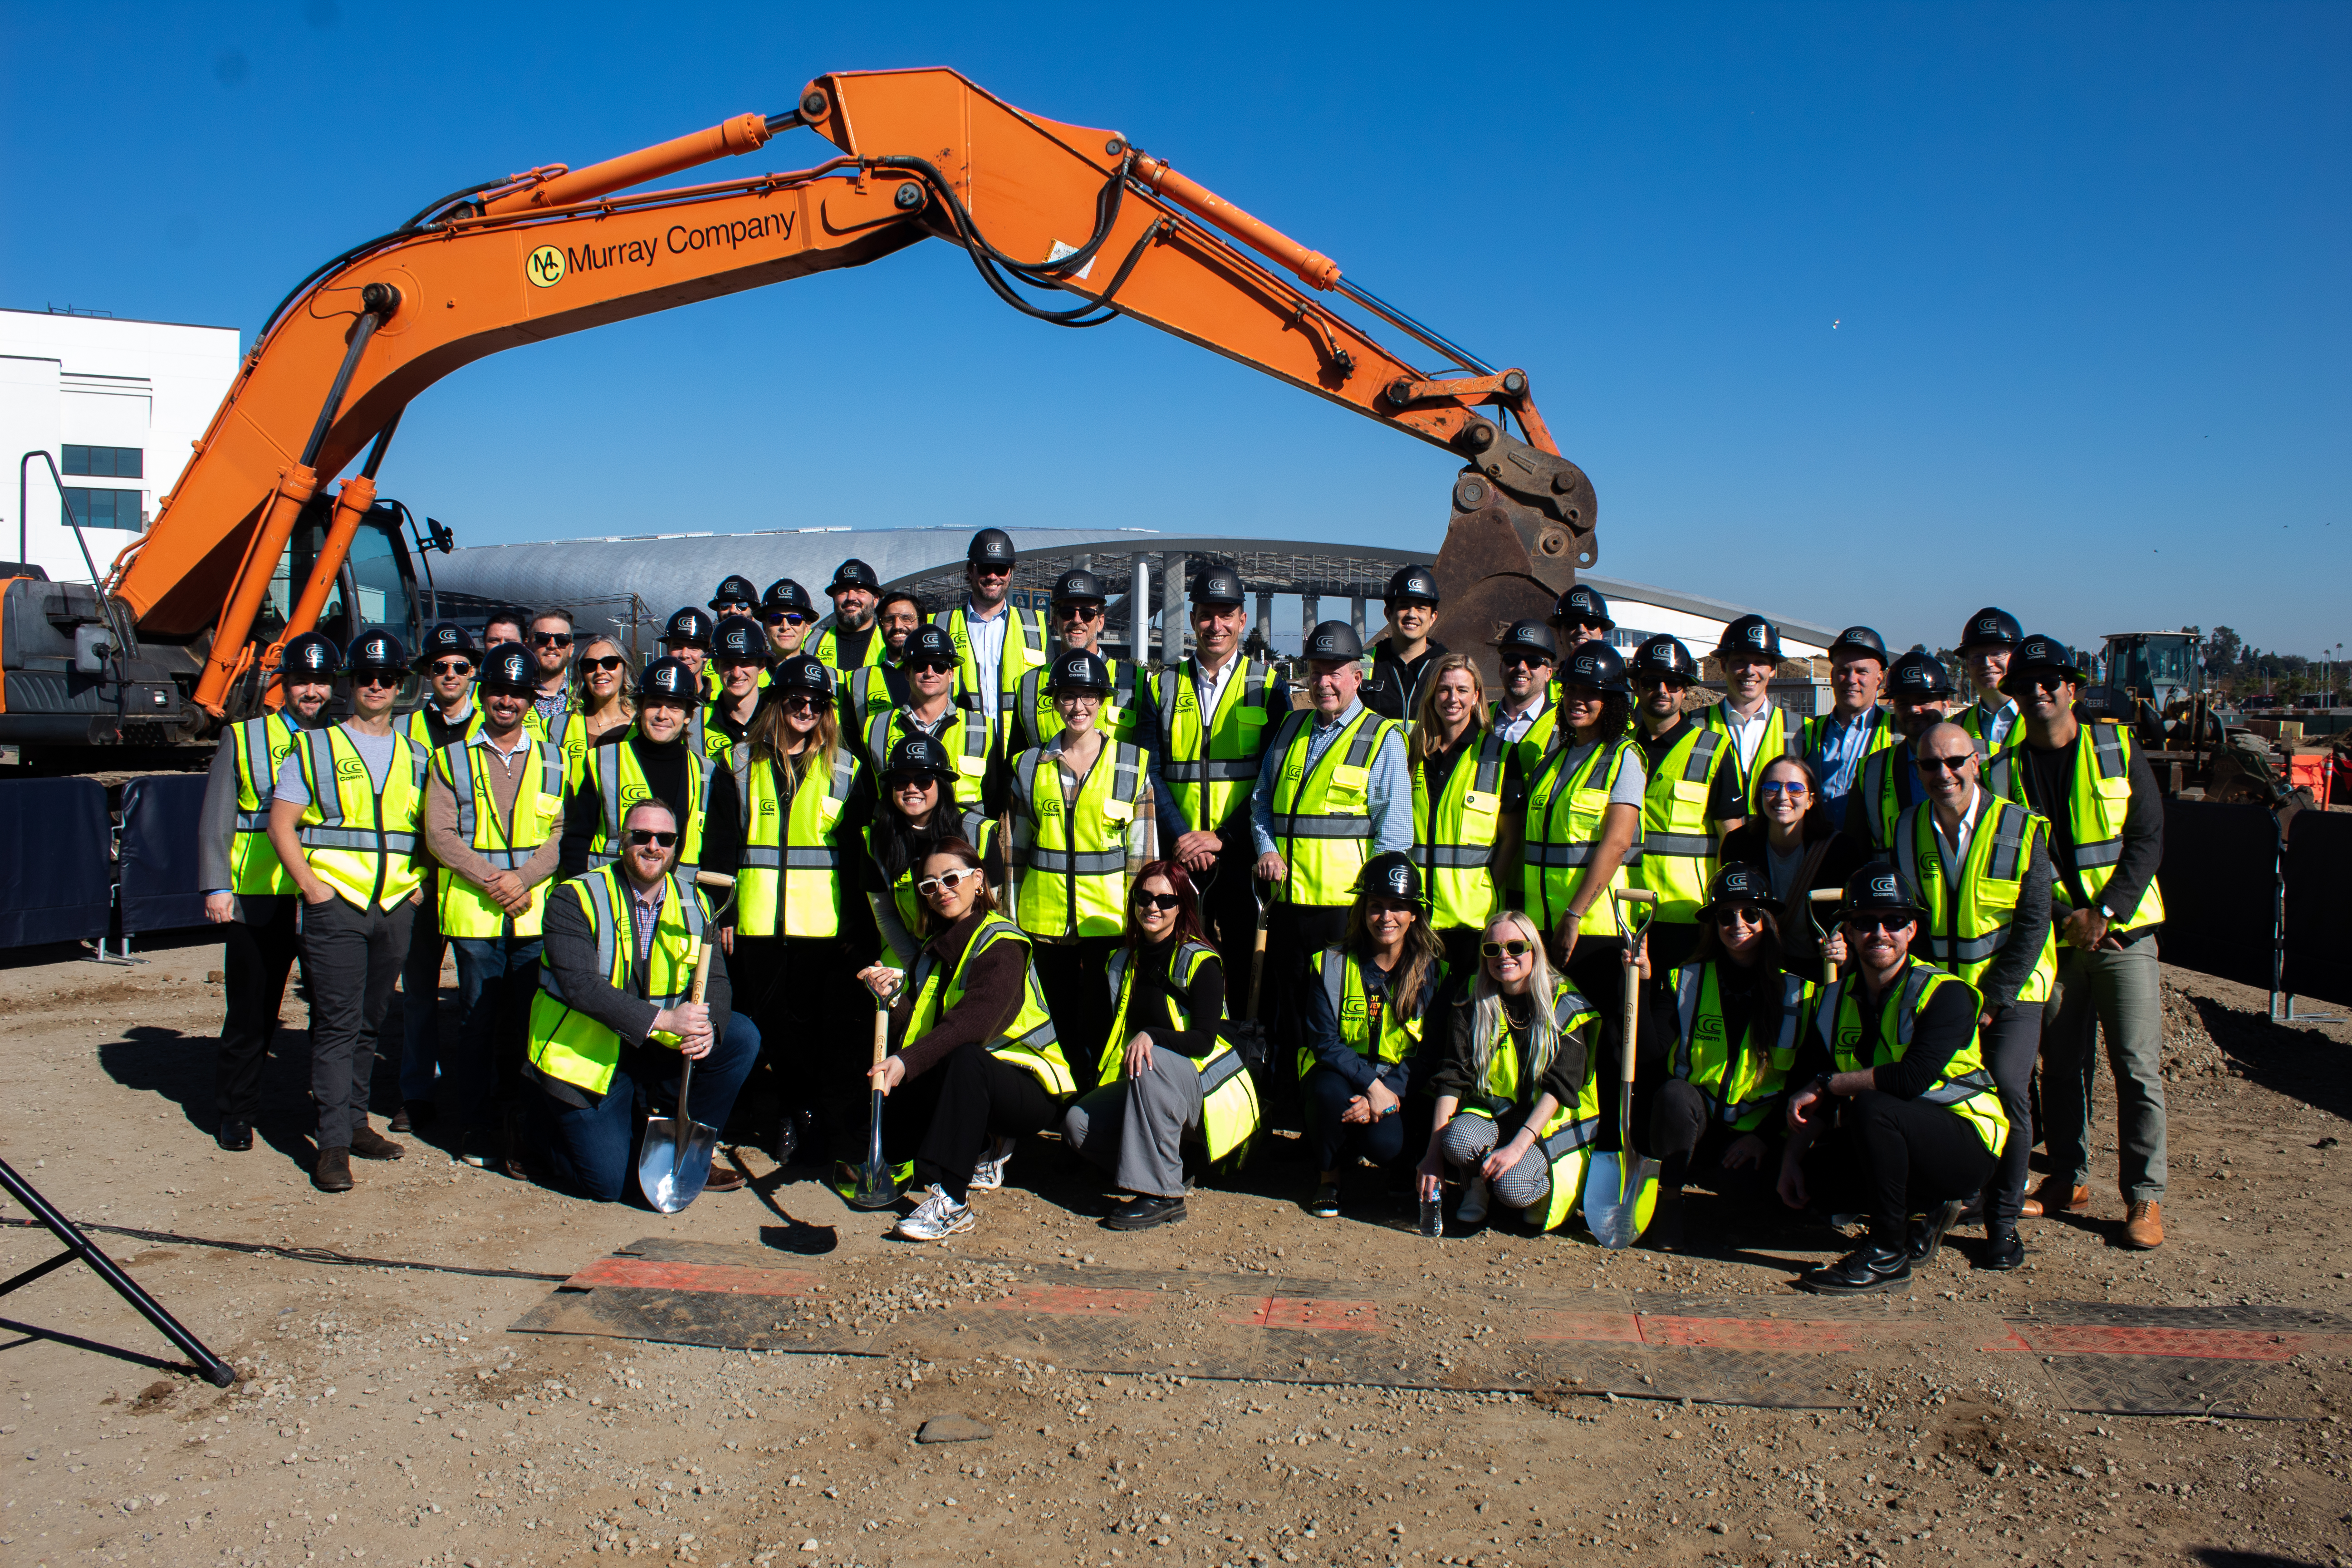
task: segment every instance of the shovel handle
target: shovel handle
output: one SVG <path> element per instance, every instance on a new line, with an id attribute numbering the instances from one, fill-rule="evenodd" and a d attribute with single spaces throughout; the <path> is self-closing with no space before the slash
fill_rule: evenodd
<path id="1" fill-rule="evenodd" d="M 1808 894 L 1808 917 L 1812 925 L 1817 943 L 1826 940 L 1826 933 L 1821 926 L 1815 911 L 1820 905 L 1840 903 L 1844 896 L 1842 889 L 1815 889 Z M 1839 977 L 1839 965 L 1825 962 L 1825 971 L 1829 983 L 1835 984 Z"/>
<path id="2" fill-rule="evenodd" d="M 888 1015 L 887 1008 L 877 1005 L 876 1011 L 873 1033 L 871 1067 L 879 1068 L 884 1063 L 887 1055 Z"/>

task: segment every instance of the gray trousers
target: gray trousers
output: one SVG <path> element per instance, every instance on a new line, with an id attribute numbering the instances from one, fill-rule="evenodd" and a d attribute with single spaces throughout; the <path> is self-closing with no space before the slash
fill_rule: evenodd
<path id="1" fill-rule="evenodd" d="M 1493 1153 L 1503 1139 L 1503 1130 L 1489 1117 L 1458 1112 L 1445 1126 L 1440 1145 L 1443 1158 L 1465 1179 L 1475 1178 L 1477 1166 Z M 1525 1209 L 1547 1201 L 1550 1191 L 1550 1171 L 1539 1142 L 1491 1184 L 1494 1199 L 1507 1207 Z"/>
<path id="2" fill-rule="evenodd" d="M 2126 1202 L 2163 1200 L 2167 1184 L 2166 1116 L 2161 1069 L 2161 1011 L 2158 941 L 2151 935 L 2124 949 L 2086 952 L 2061 947 L 2056 993 L 2046 1011 L 2042 1037 L 2044 1133 L 2052 1176 L 2069 1184 L 2088 1184 L 2093 1089 L 2099 1033 L 2104 1032 L 2118 1103 L 2119 1183 Z"/>
<path id="3" fill-rule="evenodd" d="M 1096 1166 L 1112 1172 L 1120 1188 L 1146 1195 L 1181 1198 L 1185 1192 L 1181 1144 L 1185 1133 L 1201 1123 L 1202 1106 L 1199 1067 L 1192 1058 L 1164 1047 L 1154 1048 L 1150 1071 L 1092 1091 L 1069 1107 L 1065 1115 L 1065 1136 L 1074 1149 Z"/>
<path id="4" fill-rule="evenodd" d="M 302 959 L 310 1007 L 311 1091 L 317 1113 L 317 1141 L 320 1150 L 349 1148 L 354 1131 L 365 1126 L 379 1033 L 406 956 L 415 906 L 404 902 L 392 910 L 360 910 L 338 896 L 321 904 L 302 906 Z"/>

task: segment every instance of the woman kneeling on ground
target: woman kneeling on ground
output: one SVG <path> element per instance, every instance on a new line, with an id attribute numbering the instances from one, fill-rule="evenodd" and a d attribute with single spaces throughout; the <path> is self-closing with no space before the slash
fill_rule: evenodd
<path id="1" fill-rule="evenodd" d="M 1419 1194 L 1425 1203 L 1438 1200 L 1441 1179 L 1449 1170 L 1465 1184 L 1456 1220 L 1472 1227 L 1485 1221 L 1491 1199 L 1525 1212 L 1546 1231 L 1566 1220 L 1580 1192 L 1586 1152 L 1601 1127 L 1600 1087 L 1591 1071 L 1600 1016 L 1563 973 L 1551 969 L 1535 922 L 1524 913 L 1506 910 L 1488 922 L 1483 934 L 1480 967 L 1473 984 L 1454 989 L 1442 1007 L 1430 1081 L 1436 1096 L 1433 1131 L 1419 1169 Z"/>
<path id="2" fill-rule="evenodd" d="M 1138 1230 L 1182 1221 L 1186 1216 L 1182 1140 L 1197 1128 L 1213 1163 L 1247 1142 L 1259 1124 L 1256 1090 L 1242 1058 L 1223 1034 L 1225 984 L 1217 952 L 1204 943 L 1194 886 L 1180 863 L 1162 859 L 1144 866 L 1130 898 L 1124 942 L 1107 965 L 1113 1018 L 1100 1047 L 1099 1086 L 1065 1113 L 1065 1134 L 1071 1146 L 1136 1196 L 1103 1222 L 1111 1230 Z"/>
<path id="3" fill-rule="evenodd" d="M 1783 969 L 1777 904 L 1764 868 L 1731 864 L 1716 874 L 1707 905 L 1699 910 L 1700 933 L 1689 962 L 1658 976 L 1643 1018 L 1657 1021 L 1656 1034 L 1643 1028 L 1644 1043 L 1663 1046 L 1663 1072 L 1641 1074 L 1642 1082 L 1654 1085 L 1634 1124 L 1647 1127 L 1646 1151 L 1660 1163 L 1657 1209 L 1645 1235 L 1654 1249 L 1678 1252 L 1685 1238 L 1681 1191 L 1696 1169 L 1702 1183 L 1718 1194 L 1761 1197 L 1780 1167 L 1770 1142 L 1813 987 Z"/>
<path id="4" fill-rule="evenodd" d="M 1421 914 L 1421 878 L 1406 852 L 1390 851 L 1373 857 L 1360 870 L 1343 943 L 1321 951 L 1298 1004 L 1304 1040 L 1297 1056 L 1307 1125 L 1320 1175 L 1307 1211 L 1316 1217 L 1339 1216 L 1340 1170 L 1350 1159 L 1384 1166 L 1403 1152 L 1403 1107 L 1414 1082 L 1424 1019 L 1444 971 L 1439 943 Z"/>
<path id="5" fill-rule="evenodd" d="M 877 963 L 857 975 L 890 1008 L 891 1053 L 869 1074 L 874 1088 L 887 1097 L 883 1129 L 886 1155 L 894 1164 L 911 1157 L 919 1202 L 897 1226 L 897 1234 L 912 1240 L 935 1240 L 973 1227 L 969 1192 L 999 1188 L 1016 1139 L 1053 1125 L 1075 1086 L 1043 1001 L 1024 933 L 999 915 L 984 884 L 979 852 L 961 838 L 945 838 L 933 847 L 918 871 L 925 941 L 909 975 Z"/>
<path id="6" fill-rule="evenodd" d="M 1854 956 L 1853 972 L 1822 988 L 1791 1079 L 1803 1084 L 1787 1102 L 1790 1134 L 1782 1160 L 1778 1189 L 1788 1206 L 1867 1211 L 1871 1230 L 1864 1247 L 1797 1280 L 1801 1288 L 1825 1294 L 1855 1294 L 1901 1284 L 1933 1258 L 1968 1198 L 1990 1180 L 2011 1129 L 1994 1080 L 1982 1059 L 1978 1033 L 1979 997 L 1966 982 L 1908 956 L 1921 926 L 1918 901 L 1894 867 L 1879 861 L 1856 873 L 1844 889 L 1843 933 Z"/>

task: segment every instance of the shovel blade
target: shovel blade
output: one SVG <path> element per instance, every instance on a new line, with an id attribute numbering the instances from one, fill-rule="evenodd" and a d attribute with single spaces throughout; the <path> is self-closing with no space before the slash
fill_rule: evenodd
<path id="1" fill-rule="evenodd" d="M 672 1215 L 685 1210 L 705 1188 L 718 1142 L 717 1129 L 696 1121 L 681 1125 L 675 1118 L 657 1116 L 649 1118 L 636 1173 L 641 1192 L 655 1211 Z"/>
<path id="2" fill-rule="evenodd" d="M 897 1173 L 884 1158 L 882 1149 L 883 1097 L 877 1092 L 873 1098 L 870 1141 L 866 1160 L 855 1171 L 855 1185 L 846 1199 L 853 1207 L 863 1210 L 878 1210 L 894 1206 L 902 1194 Z"/>
<path id="3" fill-rule="evenodd" d="M 1594 1154 L 1588 1164 L 1582 1208 L 1588 1228 L 1600 1245 L 1614 1251 L 1633 1247 L 1654 1215 L 1659 1166 L 1654 1159 L 1612 1152 Z"/>

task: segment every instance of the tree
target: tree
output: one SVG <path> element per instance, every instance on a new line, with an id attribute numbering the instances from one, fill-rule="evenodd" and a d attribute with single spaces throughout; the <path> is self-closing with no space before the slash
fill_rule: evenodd
<path id="1" fill-rule="evenodd" d="M 2209 676 L 2217 679 L 2236 671 L 2243 647 L 2238 633 L 2225 626 L 2215 626 L 2201 649 L 2201 656 Z"/>

